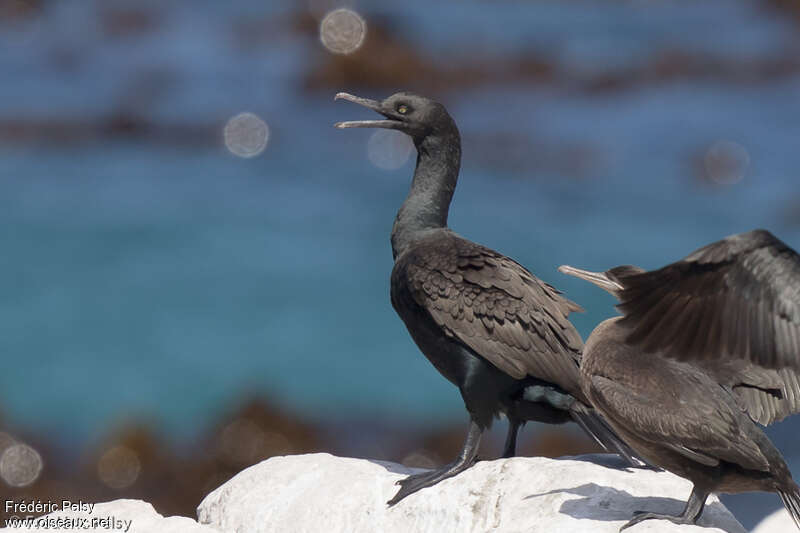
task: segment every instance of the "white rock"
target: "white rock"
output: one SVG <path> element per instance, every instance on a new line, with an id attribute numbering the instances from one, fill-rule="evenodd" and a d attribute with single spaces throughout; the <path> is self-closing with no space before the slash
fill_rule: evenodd
<path id="1" fill-rule="evenodd" d="M 35 519 L 31 527 L 9 527 L 0 529 L 12 533 L 39 533 L 43 531 L 94 531 L 140 533 L 220 533 L 220 530 L 205 525 L 201 525 L 189 518 L 176 516 L 166 518 L 156 512 L 151 504 L 138 500 L 116 500 L 111 502 L 95 504 L 91 512 L 79 511 L 57 511 Z"/>
<path id="2" fill-rule="evenodd" d="M 759 522 L 752 531 L 752 533 L 787 533 L 796 532 L 797 529 L 791 517 L 785 508 L 779 508 Z"/>
<path id="3" fill-rule="evenodd" d="M 268 532 L 317 533 L 406 533 L 419 532 L 442 533 L 494 532 L 557 533 L 616 533 L 637 509 L 678 515 L 691 491 L 691 483 L 668 473 L 645 470 L 625 470 L 615 456 L 597 455 L 558 459 L 534 458 L 516 458 L 481 462 L 459 475 L 410 496 L 390 509 L 385 502 L 393 496 L 397 488 L 395 482 L 414 470 L 393 463 L 334 457 L 327 453 L 272 458 L 245 470 L 207 496 L 198 509 L 199 522 L 223 529 L 254 533 Z M 666 532 L 697 533 L 745 533 L 744 529 L 718 500 L 711 497 L 698 526 L 679 526 L 665 520 L 648 520 L 628 529 L 626 533 Z"/>

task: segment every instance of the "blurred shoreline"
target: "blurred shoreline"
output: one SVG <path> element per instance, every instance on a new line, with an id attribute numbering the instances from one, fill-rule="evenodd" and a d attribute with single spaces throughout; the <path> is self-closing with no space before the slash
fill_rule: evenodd
<path id="1" fill-rule="evenodd" d="M 273 456 L 321 452 L 344 456 L 397 462 L 412 467 L 430 468 L 446 463 L 461 447 L 466 426 L 449 424 L 426 426 L 397 424 L 384 420 L 355 419 L 350 421 L 313 423 L 262 399 L 250 399 L 218 421 L 198 438 L 189 442 L 173 443 L 151 424 L 130 422 L 109 429 L 102 438 L 87 443 L 76 450 L 54 447 L 46 436 L 0 426 L 0 457 L 11 447 L 30 447 L 41 457 L 41 469 L 30 484 L 21 487 L 9 486 L 8 471 L 18 479 L 37 466 L 27 458 L 13 468 L 0 464 L 0 485 L 5 485 L 4 492 L 12 501 L 70 501 L 99 502 L 123 498 L 141 499 L 152 503 L 160 514 L 195 517 L 195 509 L 204 496 L 245 468 Z M 532 424 L 522 430 L 518 455 L 552 457 L 598 452 L 596 444 L 571 425 L 560 427 Z M 481 458 L 492 459 L 499 456 L 506 428 L 506 420 L 498 420 L 481 453 Z M 0 521 L 5 512 L 0 508 Z"/>

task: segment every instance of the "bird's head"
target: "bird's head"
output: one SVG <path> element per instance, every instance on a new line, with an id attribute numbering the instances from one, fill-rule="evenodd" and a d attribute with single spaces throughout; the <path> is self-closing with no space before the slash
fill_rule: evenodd
<path id="1" fill-rule="evenodd" d="M 375 127 L 393 129 L 406 133 L 418 145 L 428 137 L 433 135 L 444 136 L 457 130 L 453 120 L 444 107 L 439 103 L 427 98 L 407 92 L 399 92 L 381 101 L 373 100 L 359 97 L 346 93 L 338 93 L 334 98 L 347 100 L 371 109 L 384 116 L 385 120 L 368 120 L 339 122 L 334 125 L 338 128 Z"/>

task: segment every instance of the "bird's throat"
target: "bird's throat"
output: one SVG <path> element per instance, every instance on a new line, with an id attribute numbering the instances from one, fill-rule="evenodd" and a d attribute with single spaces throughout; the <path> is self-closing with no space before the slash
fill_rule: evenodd
<path id="1" fill-rule="evenodd" d="M 427 137 L 417 145 L 418 156 L 414 176 L 408 196 L 397 213 L 392 232 L 392 248 L 395 259 L 408 246 L 422 234 L 430 230 L 447 227 L 448 212 L 459 174 L 461 150 L 460 139 L 457 130 L 448 135 Z"/>

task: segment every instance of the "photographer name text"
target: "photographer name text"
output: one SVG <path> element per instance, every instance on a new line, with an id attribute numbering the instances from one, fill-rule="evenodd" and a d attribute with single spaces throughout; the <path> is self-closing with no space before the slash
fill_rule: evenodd
<path id="1" fill-rule="evenodd" d="M 7 500 L 4 503 L 4 509 L 6 513 L 22 514 L 27 513 L 50 513 L 58 511 L 65 511 L 80 512 L 92 514 L 95 504 L 81 501 L 62 500 L 59 502 L 53 501 L 31 500 L 23 500 L 19 501 Z"/>

